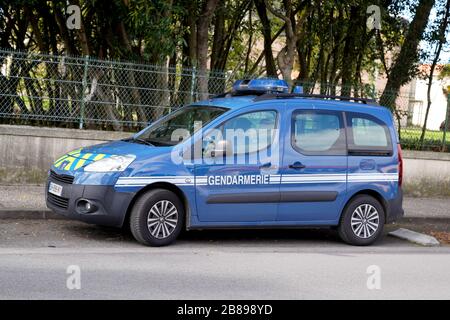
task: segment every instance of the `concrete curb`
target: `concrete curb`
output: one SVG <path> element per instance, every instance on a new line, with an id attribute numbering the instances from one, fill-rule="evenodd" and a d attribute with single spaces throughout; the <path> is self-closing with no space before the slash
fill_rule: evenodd
<path id="1" fill-rule="evenodd" d="M 0 220 L 5 219 L 27 219 L 31 220 L 40 219 L 68 219 L 65 217 L 54 213 L 50 210 L 46 209 L 23 209 L 14 208 L 10 209 L 0 209 Z"/>
<path id="2" fill-rule="evenodd" d="M 432 246 L 432 247 L 441 245 L 440 244 L 440 242 L 434 237 L 421 233 L 416 232 L 408 229 L 400 228 L 396 230 L 388 233 L 390 234 L 388 235 L 395 237 L 415 243 L 424 246 Z"/>

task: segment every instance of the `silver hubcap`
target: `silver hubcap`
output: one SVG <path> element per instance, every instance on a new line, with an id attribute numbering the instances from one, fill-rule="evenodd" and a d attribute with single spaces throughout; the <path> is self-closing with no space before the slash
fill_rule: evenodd
<path id="1" fill-rule="evenodd" d="M 379 220 L 379 214 L 375 207 L 369 204 L 362 204 L 356 208 L 352 214 L 351 219 L 351 226 L 354 233 L 357 237 L 366 239 L 370 237 L 378 230 L 380 221 Z"/>
<path id="2" fill-rule="evenodd" d="M 147 223 L 148 228 L 152 236 L 156 238 L 161 239 L 166 238 L 173 233 L 177 225 L 178 221 L 178 212 L 174 204 L 167 200 L 162 200 L 153 205 L 148 214 Z"/>

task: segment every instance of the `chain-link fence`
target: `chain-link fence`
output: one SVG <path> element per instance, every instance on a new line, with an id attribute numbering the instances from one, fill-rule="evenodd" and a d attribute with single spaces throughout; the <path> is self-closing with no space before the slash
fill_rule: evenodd
<path id="1" fill-rule="evenodd" d="M 229 81 L 225 73 L 200 74 L 196 69 L 184 69 L 173 67 L 95 59 L 83 57 L 57 56 L 0 50 L 0 121 L 5 123 L 43 125 L 51 125 L 98 129 L 133 130 L 143 126 L 180 106 L 224 91 Z M 198 92 L 200 81 L 208 81 L 208 92 Z"/>
<path id="2" fill-rule="evenodd" d="M 143 63 L 93 59 L 88 57 L 57 56 L 4 50 L 0 50 L 0 123 L 112 130 L 136 131 L 176 108 L 229 90 L 235 79 L 233 75 L 222 72 L 199 73 L 195 68 L 189 69 L 175 67 L 151 65 Z M 393 107 L 396 123 L 403 147 L 408 149 L 442 151 L 450 151 L 450 136 L 446 132 L 445 118 L 450 118 L 450 112 L 442 119 L 443 125 L 433 130 L 425 130 L 422 140 L 424 107 L 407 92 L 403 92 L 396 97 L 392 96 L 388 104 Z M 370 98 L 379 100 L 381 92 L 377 91 L 373 85 L 366 84 L 358 86 L 344 87 L 337 84 L 303 83 L 295 83 L 301 85 L 304 93 L 351 96 Z M 201 87 L 208 88 L 207 92 L 199 92 Z"/>

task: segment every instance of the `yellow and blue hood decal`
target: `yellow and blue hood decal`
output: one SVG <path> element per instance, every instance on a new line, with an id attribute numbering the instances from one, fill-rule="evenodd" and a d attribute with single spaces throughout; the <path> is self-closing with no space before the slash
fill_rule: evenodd
<path id="1" fill-rule="evenodd" d="M 53 165 L 57 169 L 67 171 L 72 171 L 77 170 L 93 162 L 110 157 L 111 155 L 103 153 L 97 153 L 87 152 L 88 150 L 83 151 L 83 148 L 79 148 L 68 153 L 56 160 Z"/>
<path id="2" fill-rule="evenodd" d="M 97 161 L 116 155 L 127 155 L 132 154 L 141 159 L 148 159 L 155 155 L 166 154 L 170 157 L 170 150 L 163 150 L 164 148 L 157 148 L 145 145 L 143 145 L 117 140 L 96 145 L 79 148 L 68 153 L 56 160 L 53 164 L 53 168 L 59 171 L 77 171 L 91 163 Z"/>

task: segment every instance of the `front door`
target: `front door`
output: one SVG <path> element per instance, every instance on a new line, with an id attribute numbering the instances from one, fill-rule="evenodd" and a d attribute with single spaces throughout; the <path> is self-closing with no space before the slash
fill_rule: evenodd
<path id="1" fill-rule="evenodd" d="M 289 118 L 285 121 L 291 124 L 286 133 L 281 173 L 282 177 L 280 188 L 280 201 L 278 221 L 297 222 L 308 225 L 332 224 L 338 219 L 345 195 L 346 190 L 347 172 L 346 134 L 342 111 L 321 109 L 320 103 L 311 102 L 310 106 L 303 104 L 297 108 L 293 107 L 289 112 Z"/>
<path id="2" fill-rule="evenodd" d="M 278 163 L 274 163 L 273 159 L 278 158 L 274 154 L 278 152 L 280 146 L 278 133 L 279 119 L 277 107 L 263 110 L 248 111 L 235 116 L 221 124 L 216 128 L 207 133 L 203 141 L 203 160 L 201 164 L 195 164 L 196 198 L 198 217 L 201 222 L 212 222 L 228 224 L 236 223 L 253 225 L 258 222 L 275 221 L 279 196 L 279 187 L 280 175 L 276 172 Z M 227 147 L 224 155 L 213 150 L 225 140 Z"/>

